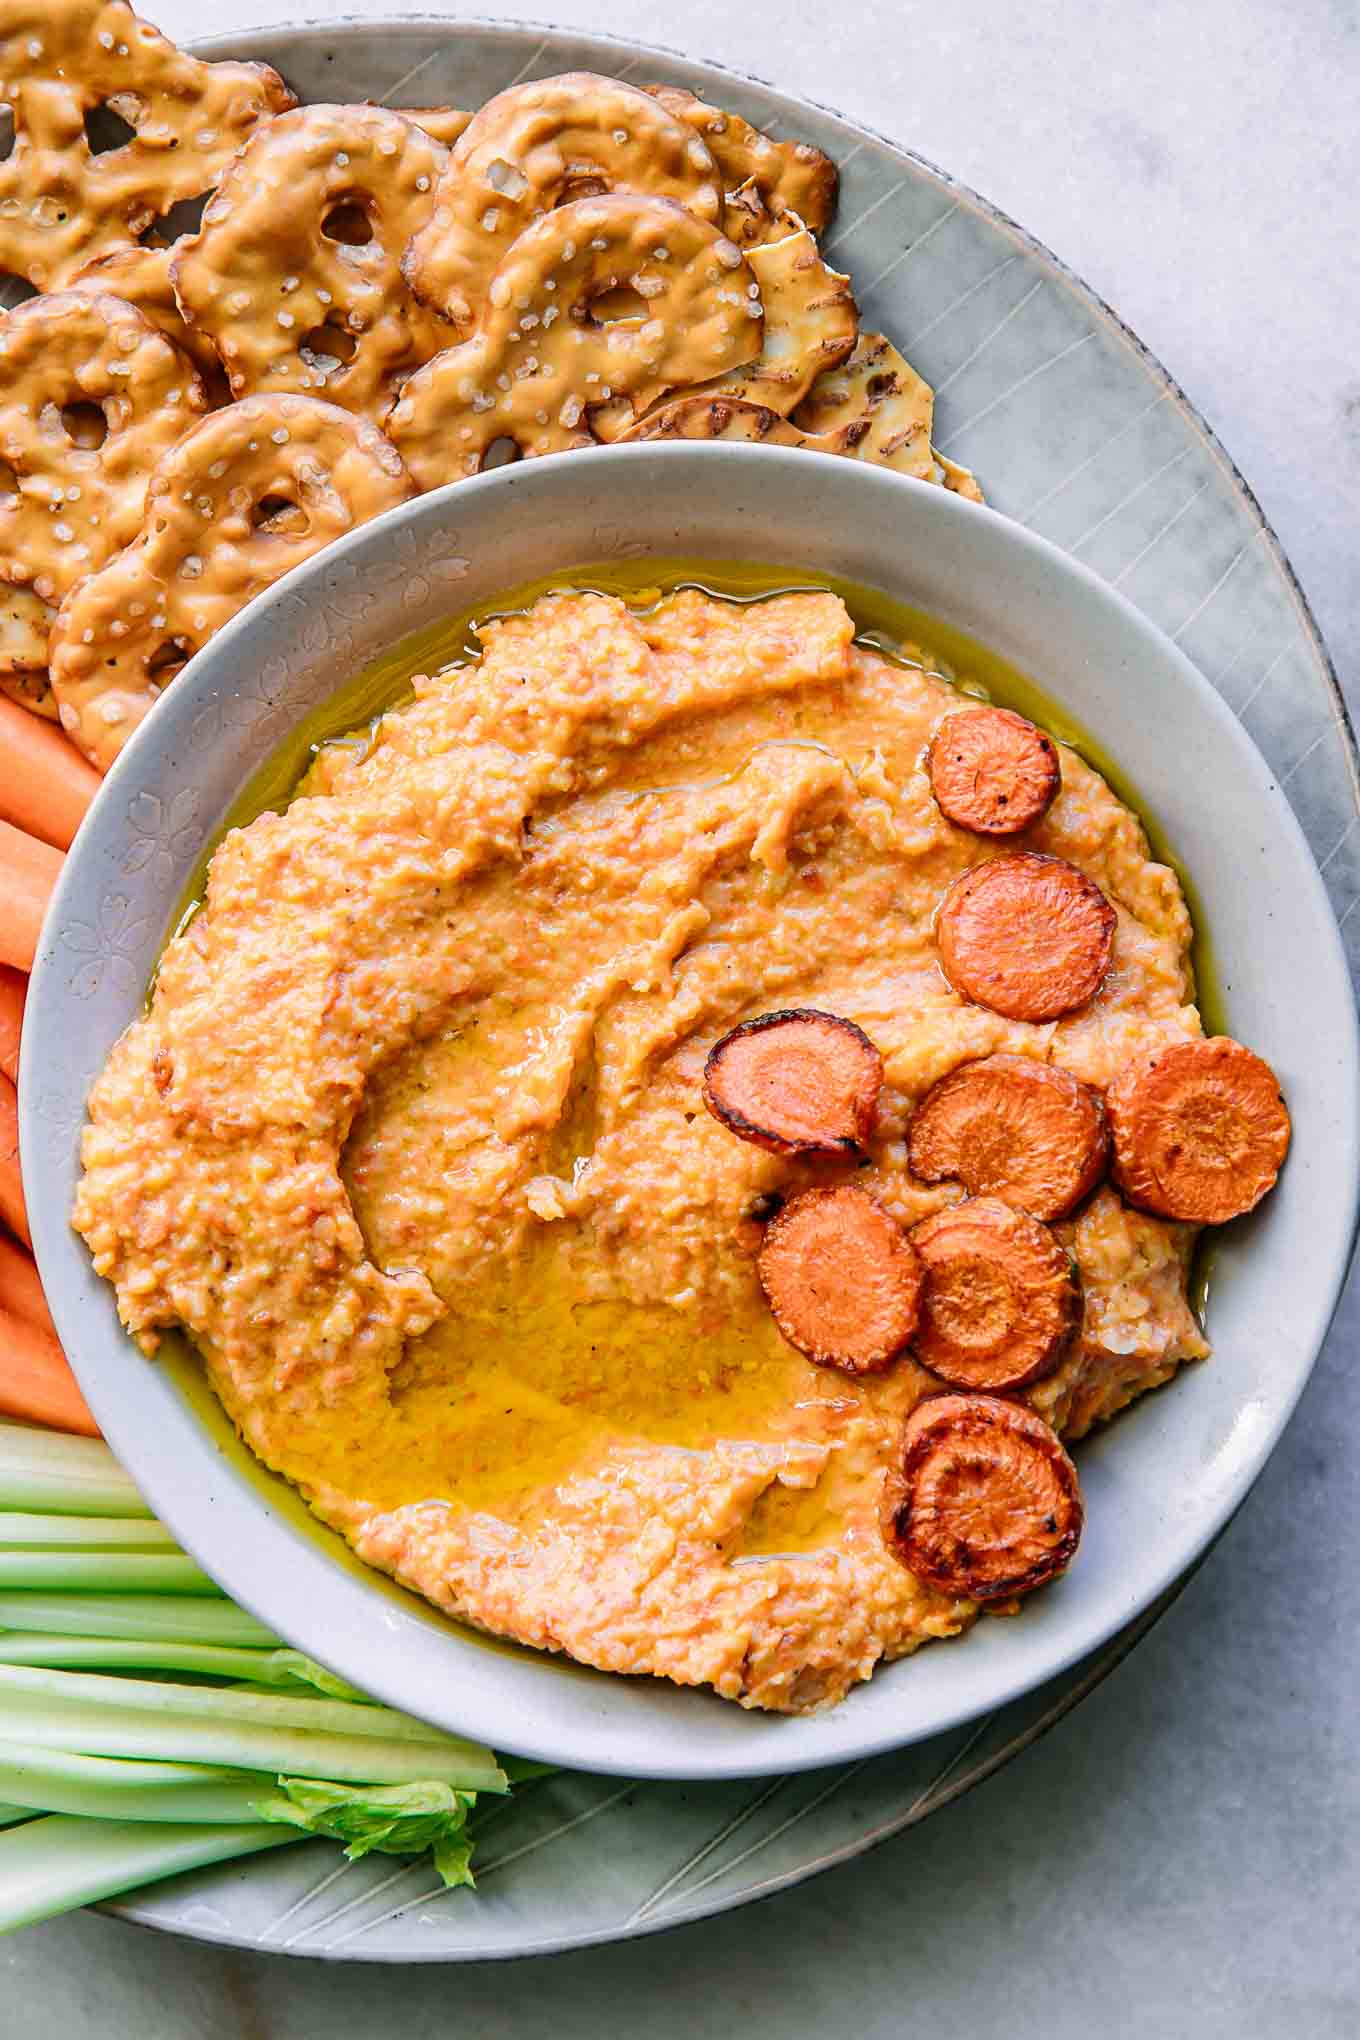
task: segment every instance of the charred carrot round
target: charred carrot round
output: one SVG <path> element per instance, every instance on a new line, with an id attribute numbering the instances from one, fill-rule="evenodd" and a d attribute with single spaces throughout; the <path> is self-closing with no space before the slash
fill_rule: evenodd
<path id="1" fill-rule="evenodd" d="M 1109 963 L 1116 921 L 1115 911 L 1098 886 L 1072 865 L 1060 859 L 1029 853 L 1001 855 L 967 871 L 949 888 L 938 914 L 937 933 L 941 962 L 949 981 L 962 996 L 1014 1020 L 1049 1021 L 1085 1005 L 1099 989 Z"/>
<path id="2" fill-rule="evenodd" d="M 853 1185 L 809 1189 L 795 1196 L 769 1224 L 758 1258 L 758 1278 L 783 1337 L 817 1364 L 859 1374 L 881 1370 L 904 1349 L 916 1325 L 922 1281 L 921 1263 L 905 1232 L 876 1200 Z"/>
<path id="3" fill-rule="evenodd" d="M 836 1015 L 812 1009 L 789 1009 L 764 1014 L 740 1024 L 717 1041 L 706 1061 L 703 1094 L 708 1110 L 740 1138 L 775 1153 L 844 1155 L 859 1149 L 872 1133 L 883 1074 L 880 1052 L 856 1024 Z"/>
<path id="4" fill-rule="evenodd" d="M 1048 1229 L 1028 1214 L 994 1198 L 976 1198 L 939 1213 L 919 1224 L 910 1236 L 926 1272 L 919 1320 L 912 1342 L 917 1359 L 954 1386 L 995 1391 L 1016 1390 L 1052 1372 L 1064 1354 L 1081 1320 L 1081 1292 L 1068 1256 Z"/>
<path id="5" fill-rule="evenodd" d="M 924 1182 L 958 1180 L 972 1197 L 997 1197 L 1046 1222 L 1066 1215 L 1093 1189 L 1105 1173 L 1109 1142 L 1100 1096 L 1063 1069 L 1030 1058 L 999 1054 L 962 1065 L 939 1081 L 920 1103 L 910 1123 L 908 1149 L 911 1172 Z"/>
<path id="6" fill-rule="evenodd" d="M 936 801 L 946 818 L 962 829 L 986 835 L 1016 835 L 1041 819 L 1060 790 L 1061 772 L 1057 750 L 1051 738 L 1024 717 L 999 707 L 981 706 L 950 715 L 935 732 L 927 753 L 927 769 Z"/>
<path id="7" fill-rule="evenodd" d="M 1076 1469 L 1053 1430 L 1028 1408 L 992 1396 L 945 1394 L 918 1403 L 904 1426 L 900 1475 L 889 1487 L 888 1541 L 895 1555 L 915 1575 L 949 1594 L 987 1601 L 1026 1593 L 1054 1578 L 1070 1564 L 1082 1533 L 1084 1512 Z"/>
<path id="8" fill-rule="evenodd" d="M 1292 1124 L 1274 1072 L 1259 1056 L 1229 1037 L 1174 1041 L 1137 1060 L 1109 1086 L 1106 1099 L 1114 1145 L 1113 1178 L 1129 1202 L 1156 1215 L 1199 1223 L 1223 1223 L 1252 1209 L 1273 1188 L 1289 1146 Z"/>

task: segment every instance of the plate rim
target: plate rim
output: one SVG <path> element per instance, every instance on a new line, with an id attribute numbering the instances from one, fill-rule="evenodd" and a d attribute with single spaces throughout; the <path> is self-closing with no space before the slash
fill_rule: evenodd
<path id="1" fill-rule="evenodd" d="M 405 10 L 387 17 L 350 15 L 261 25 L 240 33 L 193 38 L 188 46 L 201 54 L 239 54 L 242 43 L 261 40 L 311 42 L 390 30 L 406 38 L 427 29 L 459 38 L 483 32 L 577 34 L 601 46 L 699 65 L 712 73 L 817 109 L 917 169 L 1011 237 L 1127 343 L 1151 379 L 1166 392 L 1200 438 L 1261 537 L 1322 673 L 1348 766 L 1352 809 L 1360 813 L 1360 758 L 1353 724 L 1334 664 L 1307 595 L 1276 530 L 1243 473 L 1203 414 L 1158 356 L 1078 271 L 986 196 L 915 149 L 882 133 L 867 121 L 808 94 L 790 91 L 740 66 L 603 30 L 570 31 L 524 18 L 469 16 L 453 21 L 437 14 Z M 1144 1639 L 1192 1578 L 1206 1551 L 1156 1603 L 1102 1646 L 1097 1663 L 1035 1724 L 1028 1724 L 988 1762 L 958 1777 L 952 1789 L 864 1837 L 757 1888 L 723 1895 L 667 1919 L 618 1932 L 541 1943 L 523 1949 L 372 1957 L 302 1947 L 293 1952 L 313 1958 L 385 1961 L 513 1959 L 520 1955 L 602 1943 L 695 1922 L 789 1888 L 902 1832 L 1001 1768 L 1064 1718 Z M 138 1918 L 136 1896 L 105 1902 L 99 1909 L 136 1923 L 206 1942 L 251 1947 L 254 1943 L 191 1928 L 168 1929 L 160 1920 Z"/>

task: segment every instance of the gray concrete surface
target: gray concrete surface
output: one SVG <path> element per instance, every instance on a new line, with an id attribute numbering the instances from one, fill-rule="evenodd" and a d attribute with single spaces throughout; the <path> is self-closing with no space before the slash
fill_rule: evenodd
<path id="1" fill-rule="evenodd" d="M 1288 1438 L 1220 1547 L 1151 1639 L 1052 1736 L 954 1809 L 867 1859 L 766 1905 L 647 1943 L 511 1967 L 398 1973 L 234 1956 L 158 1940 L 95 1916 L 78 1916 L 0 1943 L 0 2040 L 59 2033 L 66 2040 L 369 2040 L 374 2037 L 648 2034 L 654 2040 L 929 2034 L 1052 2040 L 1154 2034 L 1161 2040 L 1349 2040 L 1360 2031 L 1360 1565 L 1360 1404 L 1354 1379 L 1360 1296 L 1354 1284 Z M 1360 351 L 1360 264 L 1354 255 L 1360 173 L 1360 9 L 1355 0 L 948 0 L 682 1 L 659 16 L 622 0 L 552 0 L 561 22 L 634 34 L 740 65 L 868 120 L 965 178 L 1047 241 L 1125 315 L 1210 419 L 1260 495 L 1314 604 L 1354 703 L 1360 693 Z M 147 0 L 148 12 L 178 35 L 279 20 L 280 0 Z M 383 11 L 380 0 L 307 1 L 311 16 Z"/>

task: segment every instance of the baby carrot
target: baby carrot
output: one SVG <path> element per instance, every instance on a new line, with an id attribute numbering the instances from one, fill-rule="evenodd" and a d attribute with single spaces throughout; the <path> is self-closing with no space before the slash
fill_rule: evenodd
<path id="1" fill-rule="evenodd" d="M 6 1309 L 0 1309 L 0 1412 L 65 1431 L 98 1437 L 98 1429 L 55 1336 L 18 1318 Z"/>
<path id="2" fill-rule="evenodd" d="M 40 1278 L 33 1257 L 4 1233 L 0 1231 L 0 1309 L 56 1337 L 55 1328 L 47 1306 Z"/>
<path id="3" fill-rule="evenodd" d="M 63 860 L 62 853 L 0 819 L 0 961 L 25 972 L 32 967 L 43 920 Z"/>
<path id="4" fill-rule="evenodd" d="M 19 1161 L 17 1090 L 8 1078 L 0 1075 L 0 1218 L 26 1245 L 31 1246 Z"/>
<path id="5" fill-rule="evenodd" d="M 17 1085 L 19 1050 L 28 980 L 21 971 L 0 963 L 0 1071 Z"/>
<path id="6" fill-rule="evenodd" d="M 99 777 L 56 725 L 35 717 L 8 698 L 0 697 L 0 818 L 58 848 L 67 849 L 100 783 Z"/>

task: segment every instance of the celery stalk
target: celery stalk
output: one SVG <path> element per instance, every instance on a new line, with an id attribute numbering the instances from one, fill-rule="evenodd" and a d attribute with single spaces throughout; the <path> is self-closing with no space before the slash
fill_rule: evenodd
<path id="1" fill-rule="evenodd" d="M 54 1590 L 164 1592 L 193 1595 L 219 1595 L 221 1590 L 189 1557 L 163 1552 L 35 1551 L 0 1551 L 0 1589 L 11 1591 Z"/>
<path id="2" fill-rule="evenodd" d="M 103 1819 L 252 1823 L 259 1817 L 252 1809 L 273 1782 L 232 1768 L 118 1760 L 43 1749 L 0 1740 L 0 1790 L 29 1811 L 78 1815 Z"/>
<path id="3" fill-rule="evenodd" d="M 362 1784 L 405 1784 L 435 1781 L 468 1790 L 505 1791 L 504 1775 L 489 1755 L 457 1744 L 445 1751 L 430 1743 L 383 1739 L 373 1734 L 342 1735 L 242 1721 L 201 1719 L 132 1708 L 106 1708 L 6 1699 L 0 1707 L 0 1723 L 7 1739 L 39 1748 L 82 1754 L 208 1764 Z"/>
<path id="4" fill-rule="evenodd" d="M 180 1550 L 169 1532 L 155 1518 L 99 1518 L 38 1513 L 0 1512 L 0 1550 L 29 1549 L 62 1549 L 75 1546 L 104 1550 L 134 1550 L 150 1548 L 172 1552 Z"/>
<path id="5" fill-rule="evenodd" d="M 286 1647 L 274 1650 L 253 1649 L 203 1643 L 61 1635 L 0 1629 L 0 1664 L 76 1669 L 179 1671 L 276 1687 L 310 1687 L 327 1694 L 368 1704 L 364 1697 L 301 1654 Z"/>
<path id="6" fill-rule="evenodd" d="M 152 1513 L 107 1447 L 98 1440 L 72 1437 L 9 1423 L 0 1423 L 0 1508 L 45 1511 L 100 1517 L 150 1517 Z"/>
<path id="7" fill-rule="evenodd" d="M 32 1817 L 32 1808 L 9 1803 L 0 1803 L 0 1829 L 11 1826 L 18 1822 Z"/>
<path id="8" fill-rule="evenodd" d="M 42 1593 L 30 1592 L 0 1593 L 0 1633 L 6 1628 L 63 1635 L 156 1639 L 260 1648 L 279 1647 L 282 1641 L 247 1612 L 222 1598 L 102 1593 Z"/>
<path id="9" fill-rule="evenodd" d="M 485 1762 L 488 1752 L 410 1716 L 380 1705 L 306 1696 L 263 1694 L 161 1681 L 104 1677 L 98 1674 L 0 1665 L 0 1735 L 9 1706 L 29 1702 L 39 1705 L 145 1712 L 329 1734 L 366 1736 L 467 1753 L 470 1761 Z"/>
<path id="10" fill-rule="evenodd" d="M 185 1871 L 300 1840 L 297 1831 L 280 1825 L 178 1825 L 162 1823 L 100 1821 L 58 1815 L 31 1821 L 0 1835 L 0 1932 L 8 1931 Z"/>
<path id="11" fill-rule="evenodd" d="M 490 1752 L 382 1707 L 290 1694 L 271 1694 L 0 1665 L 0 1731 L 7 1740 L 86 1755 L 137 1757 L 217 1764 L 347 1782 L 398 1784 L 437 1781 L 468 1790 L 507 1791 L 508 1782 Z"/>

